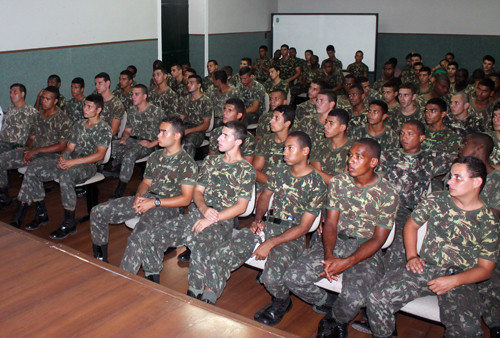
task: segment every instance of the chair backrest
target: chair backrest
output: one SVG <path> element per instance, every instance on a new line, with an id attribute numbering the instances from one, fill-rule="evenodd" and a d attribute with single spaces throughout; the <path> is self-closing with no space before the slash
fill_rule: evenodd
<path id="1" fill-rule="evenodd" d="M 385 242 L 382 247 L 382 249 L 385 249 L 389 247 L 392 243 L 394 239 L 395 233 L 396 224 L 394 223 L 392 228 Z"/>
<path id="2" fill-rule="evenodd" d="M 246 217 L 253 213 L 255 207 L 256 199 L 256 193 L 255 184 L 253 187 L 251 198 L 244 213 L 239 216 L 240 217 Z"/>
<path id="3" fill-rule="evenodd" d="M 127 120 L 127 112 L 125 112 L 121 120 L 119 129 L 117 137 L 120 139 L 125 129 L 126 124 Z"/>
<path id="4" fill-rule="evenodd" d="M 266 91 L 265 96 L 265 100 L 264 104 L 265 110 L 263 111 L 268 111 L 270 108 L 270 102 L 269 93 L 268 95 Z"/>
<path id="5" fill-rule="evenodd" d="M 426 222 L 418 229 L 417 236 L 417 253 L 420 253 L 421 248 L 426 234 L 427 228 L 427 222 Z"/>
<path id="6" fill-rule="evenodd" d="M 106 164 L 110 159 L 111 155 L 111 143 L 110 143 L 106 151 L 105 156 L 102 162 L 102 164 Z"/>

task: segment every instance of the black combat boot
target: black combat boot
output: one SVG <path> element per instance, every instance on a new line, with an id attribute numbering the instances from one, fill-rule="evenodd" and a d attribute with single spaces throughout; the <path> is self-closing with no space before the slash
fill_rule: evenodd
<path id="1" fill-rule="evenodd" d="M 70 210 L 64 209 L 64 220 L 59 228 L 50 234 L 50 238 L 57 239 L 63 239 L 67 237 L 68 235 L 76 233 L 76 229 L 75 210 Z"/>
<path id="2" fill-rule="evenodd" d="M 289 312 L 292 307 L 292 302 L 290 296 L 284 299 L 279 299 L 273 296 L 271 303 L 259 311 L 254 315 L 254 319 L 258 322 L 271 326 L 277 325 L 282 319 L 287 312 Z"/>
<path id="3" fill-rule="evenodd" d="M 16 211 L 11 221 L 10 225 L 11 225 L 17 228 L 21 229 L 23 223 L 27 208 L 27 203 L 24 203 L 20 202 Z"/>
<path id="4" fill-rule="evenodd" d="M 123 182 L 120 180 L 119 179 L 119 183 L 114 193 L 110 198 L 111 199 L 116 199 L 122 197 L 125 191 L 127 184 L 127 182 Z"/>
<path id="5" fill-rule="evenodd" d="M 100 245 L 101 246 L 93 244 L 93 257 L 104 262 L 109 263 L 108 260 L 108 251 L 107 253 L 108 244 Z"/>
<path id="6" fill-rule="evenodd" d="M 44 200 L 37 202 L 35 202 L 35 208 L 36 212 L 33 221 L 32 221 L 26 225 L 25 229 L 28 230 L 34 230 L 38 229 L 41 225 L 45 225 L 48 224 L 48 216 L 47 211 Z"/>
<path id="7" fill-rule="evenodd" d="M 0 210 L 9 206 L 12 204 L 12 200 L 9 196 L 8 194 L 8 190 L 7 186 L 0 188 Z"/>
<path id="8" fill-rule="evenodd" d="M 154 282 L 158 284 L 160 284 L 160 275 L 158 274 L 151 274 L 153 275 L 146 276 L 146 280 L 147 279 Z"/>

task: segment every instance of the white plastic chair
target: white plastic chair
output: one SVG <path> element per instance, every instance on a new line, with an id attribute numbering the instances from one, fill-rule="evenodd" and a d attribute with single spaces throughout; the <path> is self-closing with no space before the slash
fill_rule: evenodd
<path id="1" fill-rule="evenodd" d="M 266 92 L 265 94 L 264 107 L 265 107 L 264 111 L 268 111 L 269 110 L 269 106 L 270 102 L 269 96 Z M 258 124 L 259 123 L 252 123 L 254 124 L 250 124 L 247 126 L 247 130 L 253 130 L 257 128 Z"/>
<path id="2" fill-rule="evenodd" d="M 125 112 L 121 120 L 119 130 L 117 134 L 118 139 L 120 139 L 122 136 L 126 126 L 127 118 L 127 112 Z"/>

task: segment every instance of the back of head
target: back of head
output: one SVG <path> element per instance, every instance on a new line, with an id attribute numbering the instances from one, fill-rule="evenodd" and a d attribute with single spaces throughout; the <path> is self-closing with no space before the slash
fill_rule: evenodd
<path id="1" fill-rule="evenodd" d="M 469 133 L 471 134 L 467 134 L 466 138 L 468 141 L 472 141 L 475 145 L 482 145 L 482 148 L 484 152 L 485 157 L 488 158 L 493 150 L 495 145 L 493 139 L 488 134 L 482 133 Z"/>
<path id="2" fill-rule="evenodd" d="M 227 75 L 227 77 L 229 77 L 233 75 L 233 70 L 231 66 L 223 66 L 221 70 L 225 72 Z"/>
<path id="3" fill-rule="evenodd" d="M 48 81 L 53 80 L 57 82 L 55 83 L 59 83 L 57 84 L 61 83 L 61 79 L 57 74 L 53 74 L 48 77 Z"/>
<path id="4" fill-rule="evenodd" d="M 239 75 L 242 76 L 246 75 L 247 74 L 248 74 L 252 75 L 252 71 L 250 67 L 242 67 L 239 71 Z"/>
<path id="5" fill-rule="evenodd" d="M 133 65 L 129 65 L 128 67 L 127 65 L 127 70 L 128 70 L 132 73 L 132 77 L 133 76 L 137 74 L 137 68 Z"/>

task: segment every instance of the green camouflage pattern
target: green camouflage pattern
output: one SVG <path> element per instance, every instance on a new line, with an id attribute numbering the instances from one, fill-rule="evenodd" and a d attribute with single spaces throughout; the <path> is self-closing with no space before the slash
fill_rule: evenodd
<path id="1" fill-rule="evenodd" d="M 485 108 L 480 109 L 475 105 L 473 100 L 470 100 L 470 105 L 468 111 L 469 115 L 477 117 L 481 119 L 483 128 L 485 131 L 489 131 L 493 130 L 492 125 L 492 120 L 493 106 L 491 103 Z"/>
<path id="2" fill-rule="evenodd" d="M 88 156 L 96 152 L 98 146 L 109 148 L 111 141 L 111 128 L 105 121 L 101 120 L 96 124 L 89 128 L 86 125 L 87 120 L 81 120 L 74 123 L 71 136 L 68 143 L 75 144 L 75 150 L 70 154 L 68 154 L 70 158 L 74 159 Z M 100 161 L 95 164 L 99 164 L 103 161 Z"/>
<path id="3" fill-rule="evenodd" d="M 125 110 L 128 111 L 133 104 L 132 97 L 132 91 L 131 89 L 128 93 L 124 93 L 121 89 L 118 89 L 114 91 L 111 93 L 121 101 L 123 105 Z"/>
<path id="4" fill-rule="evenodd" d="M 348 72 L 355 76 L 356 78 L 365 76 L 365 74 L 368 74 L 369 70 L 368 66 L 366 64 L 362 63 L 359 65 L 355 65 L 357 64 L 353 63 L 349 65 L 348 66 L 346 70 Z"/>
<path id="5" fill-rule="evenodd" d="M 295 131 L 302 131 L 306 133 L 311 138 L 312 144 L 312 151 L 321 140 L 325 138 L 324 133 L 324 125 L 319 120 L 319 114 L 314 115 L 310 115 L 305 117 L 299 121 L 295 121 L 292 130 Z"/>
<path id="6" fill-rule="evenodd" d="M 262 69 L 261 67 L 257 66 L 254 70 L 254 76 L 257 81 L 261 83 L 263 83 L 269 79 L 269 72 Z M 258 65 L 262 65 L 268 69 L 273 65 L 273 61 L 271 58 L 267 57 L 263 59 L 259 58 L 256 59 L 255 62 Z"/>
<path id="7" fill-rule="evenodd" d="M 284 163 L 283 154 L 283 149 L 286 142 L 277 143 L 275 140 L 275 134 L 268 134 L 264 135 L 262 139 L 258 141 L 255 152 L 255 156 L 263 156 L 265 159 L 265 164 L 262 170 L 262 172 L 268 176 L 272 168 L 279 164 Z"/>
<path id="8" fill-rule="evenodd" d="M 286 80 L 292 77 L 296 74 L 296 68 L 298 68 L 301 66 L 300 61 L 295 58 L 288 58 L 288 60 L 283 60 L 285 59 L 281 58 L 276 62 L 274 62 L 274 65 L 279 67 L 280 69 L 280 77 L 284 80 Z"/>
<path id="9" fill-rule="evenodd" d="M 162 109 L 164 117 L 169 117 L 173 116 L 177 113 L 178 105 L 178 94 L 169 86 L 164 92 L 158 93 L 154 90 L 150 91 L 148 101 L 152 104 Z"/>
<path id="10" fill-rule="evenodd" d="M 34 119 L 39 113 L 33 106 L 26 104 L 20 107 L 15 107 L 11 105 L 4 114 L 2 128 L 0 134 L 0 141 L 3 142 L 24 146 L 26 143 L 30 135 L 30 129 Z"/>
<path id="11" fill-rule="evenodd" d="M 255 152 L 256 144 L 255 139 L 251 133 L 247 132 L 247 136 L 244 141 L 240 148 L 241 155 L 244 157 L 251 157 L 255 156 Z M 213 129 L 210 135 L 209 142 L 209 150 L 213 151 L 216 155 L 222 154 L 218 148 L 218 138 L 222 133 L 223 126 Z"/>
<path id="12" fill-rule="evenodd" d="M 484 132 L 485 128 L 481 117 L 477 115 L 471 115 L 469 114 L 465 120 L 461 120 L 457 118 L 450 113 L 449 113 L 444 117 L 443 122 L 445 126 L 453 131 L 463 139 L 464 139 L 467 134 L 472 133 Z"/>
<path id="13" fill-rule="evenodd" d="M 66 114 L 59 109 L 55 114 L 47 118 L 44 118 L 41 111 L 34 116 L 29 135 L 34 136 L 33 148 L 38 148 L 45 147 L 69 140 L 72 124 Z"/>
<path id="14" fill-rule="evenodd" d="M 321 166 L 321 171 L 329 175 L 337 175 L 343 172 L 347 166 L 348 154 L 351 147 L 355 140 L 349 138 L 346 143 L 342 146 L 336 149 L 332 147 L 330 139 L 322 139 L 318 144 L 313 150 L 310 157 L 310 162 L 319 162 Z"/>
<path id="15" fill-rule="evenodd" d="M 123 116 L 126 111 L 121 101 L 115 96 L 113 96 L 109 101 L 105 101 L 104 103 L 104 107 L 100 115 L 101 119 L 105 120 L 111 127 L 111 124 L 112 120 L 116 119 L 122 121 L 120 120 L 124 117 Z"/>
<path id="16" fill-rule="evenodd" d="M 456 155 L 459 153 L 462 141 L 461 137 L 454 132 L 450 129 L 445 127 L 444 129 L 436 131 L 430 129 L 426 126 L 425 134 L 426 138 L 422 144 L 422 149 L 446 153 Z"/>
<path id="17" fill-rule="evenodd" d="M 350 134 L 354 132 L 354 130 L 358 128 L 365 127 L 367 123 L 367 117 L 369 108 L 367 107 L 362 113 L 358 115 L 354 115 L 353 111 L 351 106 L 349 105 L 348 107 L 342 108 L 344 109 L 348 112 L 349 116 L 349 121 L 347 130 L 347 134 L 352 135 Z"/>
<path id="18" fill-rule="evenodd" d="M 222 95 L 219 90 L 214 86 L 208 91 L 207 95 L 211 100 L 213 105 L 214 113 L 214 126 L 221 126 L 222 124 L 223 113 L 226 101 L 232 98 L 240 98 L 239 90 L 235 87 L 230 86 L 230 90 Z"/>
<path id="19" fill-rule="evenodd" d="M 264 86 L 258 82 L 254 80 L 250 88 L 244 87 L 241 83 L 237 87 L 240 96 L 238 97 L 244 102 L 245 108 L 250 107 L 254 101 L 260 101 L 259 109 L 257 110 L 256 115 L 259 116 L 268 108 L 263 106 L 265 106 L 265 96 L 266 94 Z"/>
<path id="20" fill-rule="evenodd" d="M 317 115 L 316 104 L 312 103 L 309 99 L 308 101 L 302 103 L 298 105 L 295 111 L 295 121 L 299 121 L 303 119 L 308 116 L 315 116 Z"/>
<path id="21" fill-rule="evenodd" d="M 500 210 L 500 170 L 496 169 L 487 175 L 487 176 L 485 185 L 482 190 L 480 196 L 483 201 L 489 206 L 498 210 Z"/>
<path id="22" fill-rule="evenodd" d="M 317 70 L 313 70 L 308 66 L 304 68 L 302 75 L 303 81 L 306 88 L 308 88 L 313 81 L 320 81 L 324 79 L 325 75 L 324 71 L 320 68 L 316 69 Z"/>
<path id="23" fill-rule="evenodd" d="M 116 140 L 112 141 L 111 153 L 112 163 L 114 167 L 120 166 L 120 172 L 119 177 L 122 182 L 129 182 L 133 174 L 134 167 L 137 160 L 147 156 L 151 154 L 155 149 L 154 147 L 150 148 L 147 148 L 139 144 L 140 139 L 128 138 L 125 144 L 120 144 L 120 140 Z"/>
<path id="24" fill-rule="evenodd" d="M 500 140 L 497 135 L 495 131 L 493 131 L 487 134 L 492 137 L 494 144 L 494 148 L 490 156 L 489 160 L 491 164 L 496 165 L 500 165 Z"/>
<path id="25" fill-rule="evenodd" d="M 67 99 L 61 94 L 60 93 L 58 102 L 56 104 L 57 107 L 64 112 L 66 108 L 67 103 Z"/>
<path id="26" fill-rule="evenodd" d="M 184 117 L 184 123 L 188 129 L 203 124 L 203 119 L 207 118 L 211 120 L 213 113 L 213 105 L 211 100 L 207 95 L 203 95 L 198 99 L 192 100 L 190 96 L 183 97 L 179 99 L 179 108 L 177 114 Z"/>
<path id="27" fill-rule="evenodd" d="M 325 81 L 328 87 L 333 88 L 343 83 L 344 79 L 344 76 L 342 70 L 339 68 L 334 68 L 333 71 L 333 73 L 327 77 Z M 343 89 L 339 90 L 342 91 L 342 90 Z"/>
<path id="28" fill-rule="evenodd" d="M 428 89 L 426 91 L 422 91 L 420 88 L 420 84 L 416 87 L 417 89 L 417 95 L 421 95 L 430 94 L 428 93 L 432 92 L 433 88 L 433 83 L 430 81 L 429 80 L 430 85 Z"/>
<path id="29" fill-rule="evenodd" d="M 77 121 L 85 119 L 84 117 L 83 108 L 85 100 L 85 98 L 83 98 L 83 99 L 79 101 L 75 101 L 74 99 L 69 100 L 66 105 L 65 110 L 65 112 L 68 117 L 73 123 Z"/>
<path id="30" fill-rule="evenodd" d="M 336 104 L 334 108 L 343 109 L 351 109 L 352 111 L 352 107 L 349 100 L 346 96 L 342 95 L 340 97 L 340 94 L 337 98 L 337 100 Z"/>
<path id="31" fill-rule="evenodd" d="M 164 117 L 163 112 L 159 107 L 153 104 L 148 104 L 145 110 L 139 113 L 137 106 L 133 106 L 128 110 L 127 115 L 126 129 L 131 129 L 131 136 L 135 137 L 139 140 L 143 140 L 152 141 L 157 139 L 158 130 L 162 121 Z"/>
<path id="32" fill-rule="evenodd" d="M 256 136 L 260 136 L 262 137 L 267 134 L 271 134 L 273 132 L 272 131 L 270 127 L 270 121 L 272 120 L 274 111 L 269 111 L 264 113 L 260 116 L 258 121 L 257 124 L 256 132 Z"/>
<path id="33" fill-rule="evenodd" d="M 287 81 L 283 80 L 281 80 L 278 84 L 274 85 L 273 84 L 271 80 L 270 79 L 263 83 L 263 85 L 267 94 L 269 94 L 272 92 L 277 91 L 279 90 L 285 92 L 283 93 L 288 93 L 290 89 L 289 83 Z"/>
<path id="34" fill-rule="evenodd" d="M 213 86 L 214 88 L 214 84 L 210 77 L 210 75 L 206 76 L 202 79 L 202 89 L 206 94 Z"/>
<path id="35" fill-rule="evenodd" d="M 421 122 L 425 125 L 425 116 L 423 112 L 417 105 L 415 112 L 410 115 L 404 115 L 401 109 L 392 112 L 383 123 L 388 126 L 398 133 L 400 132 L 403 125 L 411 120 L 417 120 Z"/>
<path id="36" fill-rule="evenodd" d="M 380 144 L 382 151 L 384 151 L 395 148 L 399 148 L 399 136 L 389 127 L 385 125 L 384 130 L 380 135 L 376 136 L 371 135 L 368 129 L 368 125 L 363 126 L 359 126 L 351 130 L 351 138 L 356 139 L 365 138 L 365 137 L 374 139 Z"/>

